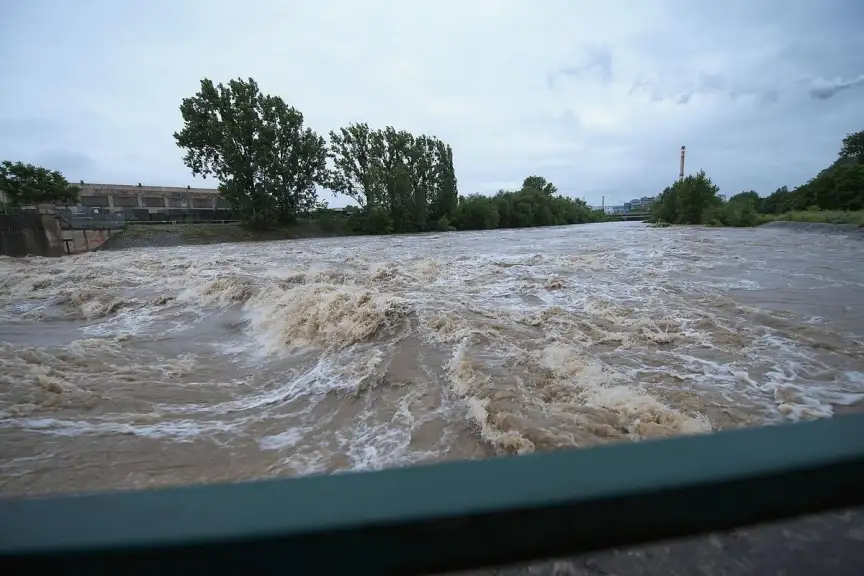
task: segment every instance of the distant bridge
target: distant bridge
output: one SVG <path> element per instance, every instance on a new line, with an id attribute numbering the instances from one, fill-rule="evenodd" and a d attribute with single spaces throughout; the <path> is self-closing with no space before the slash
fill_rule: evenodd
<path id="1" fill-rule="evenodd" d="M 640 211 L 632 211 L 623 213 L 609 214 L 608 217 L 611 220 L 621 220 L 625 221 L 632 220 L 645 220 L 650 218 L 650 211 L 644 210 Z"/>

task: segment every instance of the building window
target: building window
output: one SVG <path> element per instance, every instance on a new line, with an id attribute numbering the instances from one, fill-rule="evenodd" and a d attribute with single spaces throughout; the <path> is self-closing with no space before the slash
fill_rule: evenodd
<path id="1" fill-rule="evenodd" d="M 192 200 L 193 208 L 206 209 L 210 209 L 213 207 L 211 199 L 204 199 L 196 198 Z"/>
<path id="2" fill-rule="evenodd" d="M 172 208 L 181 208 L 185 207 L 184 202 L 182 198 L 168 198 L 168 206 Z"/>
<path id="3" fill-rule="evenodd" d="M 113 202 L 115 207 L 138 207 L 138 201 L 137 197 L 133 196 L 113 196 Z"/>
<path id="4" fill-rule="evenodd" d="M 81 202 L 83 206 L 96 207 L 105 207 L 109 206 L 109 201 L 108 196 L 81 196 Z"/>
<path id="5" fill-rule="evenodd" d="M 216 202 L 216 208 L 225 209 L 230 209 L 231 205 L 228 201 L 223 198 L 218 198 Z"/>
<path id="6" fill-rule="evenodd" d="M 142 199 L 144 207 L 152 208 L 165 207 L 165 199 L 162 197 L 143 197 Z"/>

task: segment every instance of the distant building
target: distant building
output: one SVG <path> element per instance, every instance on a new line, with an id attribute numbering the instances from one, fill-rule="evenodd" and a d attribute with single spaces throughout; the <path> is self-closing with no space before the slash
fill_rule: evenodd
<path id="1" fill-rule="evenodd" d="M 80 204 L 57 208 L 63 213 L 82 216 L 111 214 L 127 220 L 218 220 L 231 218 L 231 205 L 220 196 L 217 189 L 184 187 L 164 187 L 133 185 L 77 183 L 80 190 Z"/>
<path id="2" fill-rule="evenodd" d="M 78 185 L 80 189 L 81 206 L 104 208 L 114 211 L 129 208 L 146 209 L 151 212 L 174 208 L 212 210 L 220 208 L 229 209 L 230 205 L 220 196 L 217 189 L 182 187 L 165 187 L 83 183 Z"/>
<path id="3" fill-rule="evenodd" d="M 629 203 L 631 211 L 641 211 L 650 210 L 654 203 L 655 199 L 652 197 L 642 197 L 640 198 L 631 200 Z"/>
<path id="4" fill-rule="evenodd" d="M 718 196 L 720 199 L 720 200 L 724 202 L 727 201 L 727 195 L 723 194 L 718 194 Z"/>

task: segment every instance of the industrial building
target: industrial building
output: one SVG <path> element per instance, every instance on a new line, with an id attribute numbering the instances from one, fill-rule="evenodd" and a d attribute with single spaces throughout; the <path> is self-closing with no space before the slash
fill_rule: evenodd
<path id="1" fill-rule="evenodd" d="M 182 187 L 163 187 L 135 185 L 100 184 L 80 183 L 80 205 L 62 207 L 73 214 L 90 215 L 103 215 L 108 214 L 120 216 L 127 220 L 214 220 L 231 219 L 231 208 L 227 201 L 220 197 L 217 189 Z"/>

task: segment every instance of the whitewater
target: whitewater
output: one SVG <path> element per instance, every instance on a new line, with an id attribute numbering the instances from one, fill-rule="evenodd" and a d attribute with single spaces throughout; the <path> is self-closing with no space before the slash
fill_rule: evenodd
<path id="1" fill-rule="evenodd" d="M 546 451 L 829 417 L 861 404 L 864 393 L 864 241 L 849 236 L 769 227 L 742 230 L 687 227 L 654 230 L 640 223 L 610 223 L 577 226 L 382 237 L 360 237 L 97 252 L 62 258 L 0 259 L 0 495 L 22 495 L 232 481 L 401 466 L 419 463 Z"/>

